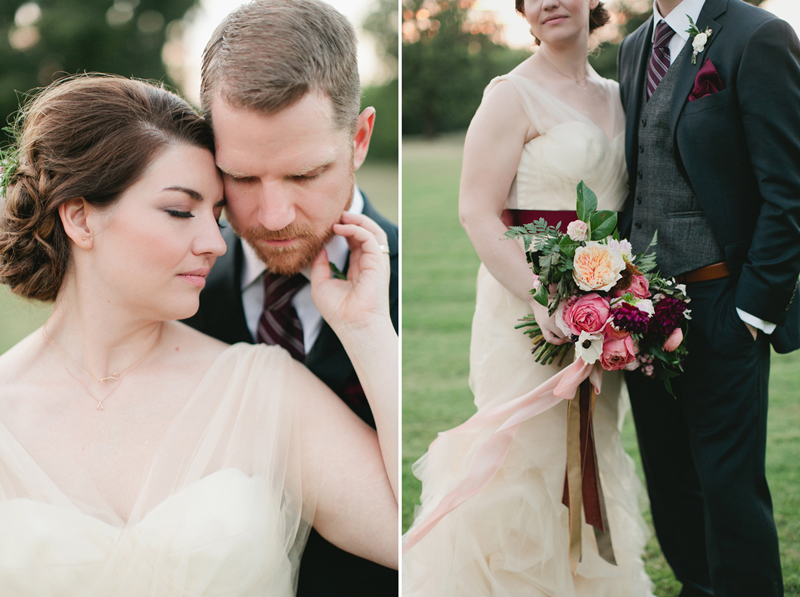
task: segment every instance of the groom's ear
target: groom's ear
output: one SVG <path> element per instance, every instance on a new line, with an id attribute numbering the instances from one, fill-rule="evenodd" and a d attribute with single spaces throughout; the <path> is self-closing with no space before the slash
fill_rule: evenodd
<path id="1" fill-rule="evenodd" d="M 78 197 L 67 200 L 58 207 L 58 213 L 67 236 L 79 247 L 89 249 L 93 246 L 92 231 L 87 217 L 88 212 L 91 208 L 83 197 Z"/>
<path id="2" fill-rule="evenodd" d="M 374 125 L 376 112 L 373 107 L 366 107 L 358 117 L 353 141 L 354 147 L 353 157 L 354 163 L 354 170 L 356 170 L 362 165 L 366 158 Z"/>

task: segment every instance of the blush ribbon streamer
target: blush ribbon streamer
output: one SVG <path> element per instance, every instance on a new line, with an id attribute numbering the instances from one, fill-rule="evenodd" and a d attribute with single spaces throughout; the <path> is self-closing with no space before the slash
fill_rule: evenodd
<path id="1" fill-rule="evenodd" d="M 496 424 L 496 429 L 480 446 L 468 472 L 455 488 L 445 496 L 432 511 L 415 525 L 405 536 L 403 548 L 404 554 L 414 547 L 445 516 L 487 486 L 500 468 L 521 423 L 546 411 L 563 400 L 571 400 L 568 416 L 568 456 L 564 498 L 570 510 L 570 560 L 574 573 L 581 556 L 580 516 L 582 495 L 587 502 L 599 506 L 599 516 L 593 515 L 586 520 L 594 526 L 600 555 L 612 564 L 614 560 L 597 469 L 591 418 L 595 397 L 601 391 L 602 369 L 599 364 L 589 365 L 577 358 L 572 364 L 526 394 L 477 413 L 461 425 L 442 433 L 431 445 L 431 450 L 443 436 L 450 436 Z M 580 399 L 582 386 L 587 397 L 592 396 L 583 409 L 587 413 L 581 418 Z M 590 495 L 597 488 L 597 495 L 593 500 L 582 488 L 584 478 L 588 482 Z M 595 467 L 580 465 L 586 459 L 591 459 Z M 577 419 L 577 433 L 572 429 Z M 577 395 L 579 401 L 571 401 Z"/>

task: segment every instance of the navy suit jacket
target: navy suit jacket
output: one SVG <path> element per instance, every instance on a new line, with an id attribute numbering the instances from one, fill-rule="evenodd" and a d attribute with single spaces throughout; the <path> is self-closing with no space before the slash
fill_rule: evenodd
<path id="1" fill-rule="evenodd" d="M 670 107 L 670 125 L 677 167 L 695 194 L 723 251 L 728 265 L 737 278 L 735 307 L 779 326 L 769 339 L 779 353 L 800 348 L 800 299 L 796 299 L 800 266 L 800 42 L 790 26 L 770 13 L 739 0 L 706 0 L 696 24 L 701 31 L 711 28 L 712 34 L 695 64 L 685 64 L 676 83 Z M 618 64 L 621 96 L 626 115 L 626 155 L 631 192 L 620 222 L 621 235 L 628 235 L 632 221 L 632 207 L 636 192 L 638 144 L 642 94 L 651 48 L 653 21 L 652 17 L 621 43 Z M 723 90 L 689 102 L 697 73 L 706 60 L 711 60 L 725 85 Z"/>

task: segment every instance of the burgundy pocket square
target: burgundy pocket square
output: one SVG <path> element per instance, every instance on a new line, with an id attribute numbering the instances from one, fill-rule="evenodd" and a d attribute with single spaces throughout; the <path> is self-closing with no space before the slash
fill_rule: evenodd
<path id="1" fill-rule="evenodd" d="M 723 83 L 712 62 L 709 58 L 702 66 L 697 74 L 693 88 L 688 98 L 690 102 L 721 91 L 725 88 Z"/>

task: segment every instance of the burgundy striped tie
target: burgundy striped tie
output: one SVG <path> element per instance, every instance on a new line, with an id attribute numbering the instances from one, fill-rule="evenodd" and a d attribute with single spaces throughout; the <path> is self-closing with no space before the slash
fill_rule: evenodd
<path id="1" fill-rule="evenodd" d="M 647 98 L 648 101 L 665 75 L 670 65 L 670 52 L 667 46 L 675 32 L 663 19 L 657 26 L 655 36 L 653 48 L 647 71 Z"/>
<path id="2" fill-rule="evenodd" d="M 301 274 L 286 276 L 266 272 L 264 276 L 264 309 L 259 321 L 256 337 L 258 343 L 281 346 L 288 350 L 292 357 L 301 362 L 304 362 L 305 354 L 302 325 L 291 302 L 293 298 L 302 287 L 307 283 L 307 279 Z"/>

